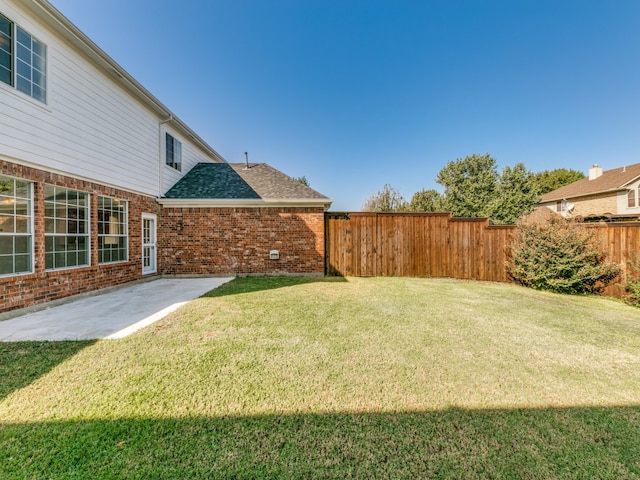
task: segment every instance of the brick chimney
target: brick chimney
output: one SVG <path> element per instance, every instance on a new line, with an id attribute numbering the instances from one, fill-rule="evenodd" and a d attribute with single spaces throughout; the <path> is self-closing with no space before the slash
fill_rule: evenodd
<path id="1" fill-rule="evenodd" d="M 597 164 L 593 164 L 593 166 L 589 169 L 588 173 L 589 181 L 594 180 L 602 176 L 603 172 L 602 167 L 601 167 Z"/>

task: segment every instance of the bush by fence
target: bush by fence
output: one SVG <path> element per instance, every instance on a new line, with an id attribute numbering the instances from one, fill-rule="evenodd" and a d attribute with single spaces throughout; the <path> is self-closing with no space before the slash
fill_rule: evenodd
<path id="1" fill-rule="evenodd" d="M 595 241 L 595 230 L 588 228 L 584 225 L 559 218 L 543 224 L 519 224 L 512 235 L 510 247 L 511 251 L 507 264 L 507 271 L 515 282 L 531 288 L 569 294 L 600 293 L 620 274 L 620 266 L 608 260 L 606 251 Z"/>

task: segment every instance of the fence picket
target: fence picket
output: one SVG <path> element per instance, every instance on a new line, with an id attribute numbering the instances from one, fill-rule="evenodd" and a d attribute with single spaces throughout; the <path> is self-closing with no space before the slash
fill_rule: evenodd
<path id="1" fill-rule="evenodd" d="M 327 275 L 348 276 L 396 276 L 445 277 L 503 282 L 511 282 L 506 267 L 511 236 L 516 226 L 490 226 L 487 219 L 453 219 L 449 213 L 340 213 L 328 212 L 325 216 L 325 270 Z M 640 222 L 586 224 L 593 231 L 611 261 L 621 264 L 623 272 L 619 281 L 606 288 L 604 293 L 611 296 L 622 297 L 625 291 L 618 285 L 629 272 L 628 261 L 633 259 L 634 254 L 640 253 Z"/>

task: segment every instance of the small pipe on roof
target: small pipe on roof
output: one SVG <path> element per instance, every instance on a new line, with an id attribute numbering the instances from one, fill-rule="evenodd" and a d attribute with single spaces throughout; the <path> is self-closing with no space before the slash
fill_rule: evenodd
<path id="1" fill-rule="evenodd" d="M 247 170 L 251 167 L 249 167 L 248 156 L 248 152 L 244 152 L 245 158 L 245 170 Z"/>

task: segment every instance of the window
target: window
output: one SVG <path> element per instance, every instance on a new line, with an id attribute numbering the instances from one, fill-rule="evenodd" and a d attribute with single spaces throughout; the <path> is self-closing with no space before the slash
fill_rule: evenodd
<path id="1" fill-rule="evenodd" d="M 627 196 L 628 202 L 628 208 L 640 207 L 640 184 L 639 186 L 630 190 L 629 191 Z"/>
<path id="2" fill-rule="evenodd" d="M 46 46 L 22 28 L 0 15 L 0 81 L 11 86 L 15 86 L 20 91 L 42 102 L 46 102 Z"/>
<path id="3" fill-rule="evenodd" d="M 562 199 L 564 200 L 558 201 L 556 203 L 556 210 L 558 213 L 566 211 L 568 207 L 568 203 L 566 199 Z"/>
<path id="4" fill-rule="evenodd" d="M 168 133 L 166 133 L 166 165 L 176 169 L 176 170 L 181 171 L 181 142 L 176 139 Z"/>
<path id="5" fill-rule="evenodd" d="M 89 265 L 89 250 L 90 246 L 89 233 L 89 195 L 85 193 L 54 186 L 45 185 L 45 269 L 56 269 Z"/>
<path id="6" fill-rule="evenodd" d="M 106 263 L 124 261 L 128 260 L 127 251 L 128 242 L 127 223 L 127 202 L 106 197 L 98 197 L 98 263 Z"/>
<path id="7" fill-rule="evenodd" d="M 33 272 L 32 251 L 32 186 L 31 182 L 0 176 L 0 275 L 12 275 Z"/>
<path id="8" fill-rule="evenodd" d="M 0 81 L 9 85 L 13 86 L 13 70 L 12 66 L 13 64 L 12 60 L 13 44 L 13 24 L 0 14 Z"/>

